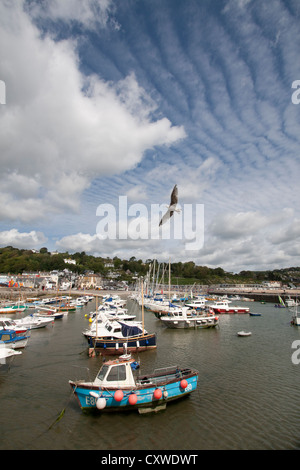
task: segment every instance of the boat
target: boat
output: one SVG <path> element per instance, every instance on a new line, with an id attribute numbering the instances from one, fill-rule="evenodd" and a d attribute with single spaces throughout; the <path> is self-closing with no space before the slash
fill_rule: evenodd
<path id="1" fill-rule="evenodd" d="M 1 343 L 0 346 L 0 364 L 1 366 L 9 364 L 14 356 L 22 354 L 22 352 L 21 351 L 17 351 L 11 348 L 7 347 L 5 343 Z"/>
<path id="2" fill-rule="evenodd" d="M 59 305 L 57 308 L 57 312 L 64 312 L 62 313 L 69 312 L 75 312 L 76 310 L 76 305 L 74 303 L 70 302 L 71 303 L 63 304 Z"/>
<path id="3" fill-rule="evenodd" d="M 296 326 L 300 326 L 300 317 L 298 315 L 298 302 L 297 300 L 295 307 L 290 309 L 293 311 L 293 316 L 291 322 L 292 325 Z"/>
<path id="4" fill-rule="evenodd" d="M 288 308 L 298 306 L 299 304 L 298 300 L 296 298 L 296 300 L 292 298 L 289 295 L 289 298 L 285 299 L 285 303 Z"/>
<path id="5" fill-rule="evenodd" d="M 187 303 L 185 303 L 185 306 L 196 310 L 201 310 L 205 309 L 206 304 L 207 300 L 205 298 L 201 297 L 198 297 L 193 300 L 192 300 Z"/>
<path id="6" fill-rule="evenodd" d="M 262 314 L 261 313 L 253 312 L 249 312 L 249 315 L 252 316 L 261 316 Z"/>
<path id="7" fill-rule="evenodd" d="M 275 304 L 274 307 L 279 308 L 286 308 L 286 306 L 283 300 L 280 296 L 278 296 L 279 302 L 279 304 Z"/>
<path id="8" fill-rule="evenodd" d="M 122 307 L 126 304 L 126 300 L 122 299 L 121 299 L 119 295 L 114 295 L 108 296 L 110 295 L 106 295 L 104 296 L 103 297 L 103 303 L 117 307 Z"/>
<path id="9" fill-rule="evenodd" d="M 34 313 L 33 315 L 38 318 L 46 318 L 54 320 L 60 319 L 64 317 L 66 315 L 68 315 L 68 311 L 60 311 L 55 308 L 50 307 L 46 308 L 40 307 L 37 313 Z"/>
<path id="10" fill-rule="evenodd" d="M 23 325 L 18 325 L 16 321 L 11 319 L 12 318 L 4 317 L 0 317 L 0 330 L 5 330 L 10 329 L 15 331 L 17 335 L 25 335 L 27 332 L 28 328 L 27 328 Z"/>
<path id="11" fill-rule="evenodd" d="M 95 352 L 99 352 L 104 355 L 113 354 L 119 355 L 124 353 L 125 349 L 131 352 L 141 352 L 147 350 L 156 348 L 156 333 L 150 334 L 145 330 L 141 324 L 134 324 L 132 321 L 127 323 L 114 320 L 108 320 L 100 325 L 96 322 L 96 329 L 85 330 L 83 333 L 87 340 L 89 345 L 89 355 L 93 355 Z"/>
<path id="12" fill-rule="evenodd" d="M 54 318 L 40 317 L 36 316 L 32 314 L 29 314 L 29 315 L 21 319 L 14 320 L 14 324 L 19 328 L 24 327 L 22 328 L 27 328 L 27 330 L 31 330 L 36 329 L 43 328 L 50 324 L 53 324 Z"/>
<path id="13" fill-rule="evenodd" d="M 250 332 L 241 331 L 237 333 L 238 336 L 243 337 L 251 336 L 253 334 Z"/>
<path id="14" fill-rule="evenodd" d="M 161 305 L 161 308 L 155 311 L 154 309 L 153 312 L 154 314 L 157 318 L 161 318 L 162 316 L 171 315 L 174 313 L 181 311 L 183 307 L 181 307 L 178 305 L 173 304 L 169 301 L 163 305 Z M 194 310 L 195 312 L 197 311 L 195 310 Z M 185 307 L 188 308 L 190 307 Z"/>
<path id="15" fill-rule="evenodd" d="M 249 313 L 250 309 L 248 307 L 236 306 L 233 305 L 229 306 L 229 301 L 227 300 L 221 300 L 209 305 L 209 306 L 216 314 L 243 313 Z"/>
<path id="16" fill-rule="evenodd" d="M 0 344 L 4 344 L 13 349 L 16 349 L 25 348 L 27 344 L 29 337 L 30 336 L 25 336 L 17 335 L 15 331 L 13 330 L 0 330 Z"/>
<path id="17" fill-rule="evenodd" d="M 292 317 L 291 324 L 295 326 L 300 326 L 300 317 L 296 314 Z"/>
<path id="18" fill-rule="evenodd" d="M 109 326 L 110 322 L 117 321 L 124 321 L 127 323 L 128 320 L 125 320 L 125 318 L 113 317 L 106 311 L 99 311 L 92 313 L 89 320 L 90 324 L 89 328 L 83 331 L 84 336 L 93 336 L 106 335 L 108 331 L 110 332 L 111 330 Z M 140 326 L 142 322 L 134 322 L 130 318 L 130 325 L 136 325 Z"/>
<path id="19" fill-rule="evenodd" d="M 96 312 L 91 312 L 89 316 L 91 318 L 89 319 L 94 319 L 104 313 L 106 318 L 107 319 L 121 321 L 131 321 L 135 320 L 136 316 L 137 315 L 132 315 L 128 313 L 127 314 L 127 309 L 113 308 L 112 308 L 108 306 L 101 305 Z"/>
<path id="20" fill-rule="evenodd" d="M 5 314 L 20 313 L 24 312 L 28 307 L 29 306 L 23 305 L 5 305 L 7 306 L 0 307 L 0 314 Z"/>
<path id="21" fill-rule="evenodd" d="M 186 307 L 177 310 L 165 316 L 161 316 L 160 319 L 163 324 L 169 328 L 177 329 L 200 328 L 209 328 L 216 327 L 219 323 L 219 319 L 214 313 L 209 312 L 201 314 L 197 311 L 192 310 Z"/>
<path id="22" fill-rule="evenodd" d="M 168 402 L 182 398 L 187 396 L 197 388 L 198 375 L 198 371 L 190 368 L 180 368 L 177 366 L 168 367 L 161 369 L 157 369 L 152 373 L 148 375 L 139 374 L 139 363 L 134 360 L 129 353 L 121 356 L 117 359 L 104 362 L 93 382 L 86 382 L 82 380 L 76 381 L 68 380 L 82 410 L 117 411 L 121 411 L 136 410 L 140 413 L 165 409 Z"/>
<path id="23" fill-rule="evenodd" d="M 159 317 L 163 314 L 169 313 L 168 312 L 172 306 L 172 305 L 169 300 L 162 298 L 154 298 L 156 299 L 145 300 L 144 305 L 145 309 L 149 310 L 154 313 L 157 317 Z"/>

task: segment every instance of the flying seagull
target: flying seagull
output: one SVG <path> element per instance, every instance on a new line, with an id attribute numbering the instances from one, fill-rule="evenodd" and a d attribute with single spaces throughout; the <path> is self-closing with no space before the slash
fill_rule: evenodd
<path id="1" fill-rule="evenodd" d="M 178 209 L 176 209 L 176 206 L 178 202 L 178 189 L 176 183 L 171 194 L 170 204 L 166 213 L 164 215 L 160 221 L 159 226 L 160 226 L 166 222 L 169 218 L 171 218 L 174 213 L 174 211 L 179 212 L 181 211 Z"/>

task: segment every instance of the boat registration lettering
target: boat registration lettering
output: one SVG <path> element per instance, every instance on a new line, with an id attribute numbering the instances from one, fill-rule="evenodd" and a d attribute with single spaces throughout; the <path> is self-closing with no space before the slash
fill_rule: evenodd
<path id="1" fill-rule="evenodd" d="M 96 398 L 92 396 L 86 396 L 85 398 L 85 402 L 87 406 L 96 406 L 96 404 L 97 398 Z"/>

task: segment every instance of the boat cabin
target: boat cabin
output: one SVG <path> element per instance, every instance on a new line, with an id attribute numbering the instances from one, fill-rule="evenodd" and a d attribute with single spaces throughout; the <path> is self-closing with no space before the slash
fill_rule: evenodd
<path id="1" fill-rule="evenodd" d="M 117 333 L 121 333 L 122 329 L 119 323 L 114 321 L 110 321 L 108 320 L 105 325 L 104 325 L 107 331 L 113 336 Z"/>
<path id="2" fill-rule="evenodd" d="M 131 388 L 137 386 L 133 374 L 133 370 L 136 366 L 137 363 L 132 359 L 130 355 L 123 355 L 118 359 L 110 361 L 105 362 L 102 366 L 93 383 L 94 386 L 117 389 L 122 388 Z"/>
<path id="3" fill-rule="evenodd" d="M 197 298 L 185 304 L 188 307 L 196 309 L 204 309 L 205 307 L 206 299 L 202 298 Z"/>
<path id="4" fill-rule="evenodd" d="M 0 329 L 12 329 L 17 325 L 11 319 L 2 317 L 1 319 L 0 317 Z"/>
<path id="5" fill-rule="evenodd" d="M 17 340 L 19 339 L 18 336 L 14 330 L 0 330 L 0 342 L 12 342 L 13 340 Z"/>

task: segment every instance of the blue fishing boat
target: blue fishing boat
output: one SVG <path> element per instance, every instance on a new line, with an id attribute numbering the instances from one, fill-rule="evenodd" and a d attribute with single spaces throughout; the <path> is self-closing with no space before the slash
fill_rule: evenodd
<path id="1" fill-rule="evenodd" d="M 187 396 L 197 388 L 198 376 L 198 371 L 190 368 L 180 368 L 176 366 L 159 369 L 148 375 L 139 374 L 139 363 L 134 360 L 129 353 L 121 356 L 117 359 L 104 362 L 99 372 L 93 382 L 86 382 L 82 380 L 69 382 L 82 410 L 119 411 L 138 410 L 140 413 L 152 411 L 158 411 L 165 408 L 167 403 Z"/>
<path id="2" fill-rule="evenodd" d="M 17 334 L 15 330 L 1 330 L 0 333 L 0 344 L 4 344 L 11 348 L 15 349 L 24 348 L 27 344 L 29 337 L 30 336 L 22 336 L 19 334 Z"/>

